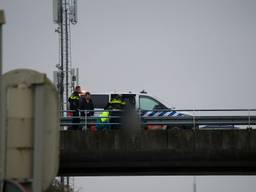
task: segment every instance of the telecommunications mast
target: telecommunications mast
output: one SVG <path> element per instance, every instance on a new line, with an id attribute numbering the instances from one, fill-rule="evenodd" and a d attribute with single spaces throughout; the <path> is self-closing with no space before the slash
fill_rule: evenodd
<path id="1" fill-rule="evenodd" d="M 77 24 L 77 0 L 53 0 L 53 18 L 54 22 L 59 25 L 55 31 L 59 34 L 59 62 L 56 66 L 58 71 L 55 74 L 56 78 L 56 84 L 59 92 L 60 108 L 61 111 L 65 111 L 68 110 L 68 98 L 74 88 L 76 82 L 78 82 L 78 71 L 76 76 L 73 68 L 72 70 L 71 55 L 71 35 L 70 24 Z M 64 186 L 69 188 L 74 189 L 74 182 L 68 177 L 61 177 L 61 182 Z M 64 112 L 62 115 L 63 116 L 67 115 Z M 73 182 L 73 187 L 72 185 Z"/>
<path id="2" fill-rule="evenodd" d="M 73 72 L 71 60 L 71 35 L 70 24 L 77 24 L 77 0 L 53 0 L 53 18 L 54 22 L 59 25 L 55 31 L 59 34 L 59 62 L 56 66 L 58 70 L 57 73 L 57 86 L 59 93 L 60 102 L 61 110 L 68 110 L 67 104 L 69 96 L 74 87 L 75 82 L 78 78 Z"/>

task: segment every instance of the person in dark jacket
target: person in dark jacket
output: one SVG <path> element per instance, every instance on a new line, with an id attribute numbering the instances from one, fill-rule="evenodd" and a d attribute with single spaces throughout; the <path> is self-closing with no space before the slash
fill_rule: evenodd
<path id="1" fill-rule="evenodd" d="M 93 101 L 92 101 L 90 92 L 87 92 L 83 95 L 81 95 L 80 102 L 80 107 L 79 107 L 81 111 L 81 114 L 82 118 L 88 117 L 89 116 L 93 116 L 94 114 L 94 106 Z M 85 129 L 88 128 L 90 129 L 92 126 L 92 125 L 87 126 L 86 124 Z"/>
<path id="2" fill-rule="evenodd" d="M 93 116 L 94 114 L 94 106 L 93 101 L 92 101 L 90 92 L 86 92 L 85 94 L 81 96 L 80 101 L 80 110 L 84 110 L 81 112 L 81 116 L 85 116 L 85 115 L 89 116 Z M 87 110 L 89 111 L 86 111 Z"/>
<path id="3" fill-rule="evenodd" d="M 69 105 L 69 109 L 72 110 L 72 118 L 73 116 L 72 121 L 73 125 L 72 126 L 72 130 L 79 130 L 79 125 L 80 121 L 79 112 L 80 96 L 79 94 L 81 93 L 81 88 L 80 86 L 76 86 L 74 91 L 68 99 Z"/>

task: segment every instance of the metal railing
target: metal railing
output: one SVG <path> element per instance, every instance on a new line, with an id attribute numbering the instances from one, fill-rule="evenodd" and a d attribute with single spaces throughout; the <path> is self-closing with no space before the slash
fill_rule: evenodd
<path id="1" fill-rule="evenodd" d="M 179 112 L 193 112 L 192 116 L 187 114 L 183 116 L 143 116 L 142 113 L 143 111 L 145 115 L 145 110 L 141 111 L 137 111 L 137 116 L 136 121 L 139 121 L 140 126 L 144 127 L 148 125 L 165 125 L 169 128 L 173 127 L 188 128 L 194 129 L 199 128 L 246 128 L 254 128 L 256 125 L 256 109 L 191 109 L 173 110 L 172 111 Z M 121 116 L 100 116 L 100 113 L 107 110 L 94 110 L 94 116 L 89 116 L 85 115 L 90 111 L 79 111 L 84 112 L 85 116 L 68 116 L 67 113 L 72 111 L 63 111 L 60 113 L 65 115 L 60 118 L 60 126 L 67 126 L 78 125 L 86 128 L 93 125 L 106 125 L 110 126 L 112 125 L 121 124 Z M 231 113 L 229 112 L 244 113 L 241 115 L 196 115 L 195 112 L 209 112 L 214 113 L 219 112 Z M 120 119 L 119 123 L 114 123 L 110 121 L 104 122 L 105 123 L 100 122 L 100 118 L 116 119 Z M 165 110 L 149 110 L 152 112 L 158 112 L 171 111 L 166 108 Z M 72 123 L 72 119 L 79 118 L 79 123 Z M 126 117 L 129 122 L 129 115 Z M 132 122 L 136 119 L 131 119 Z M 113 111 L 109 111 L 110 113 Z"/>

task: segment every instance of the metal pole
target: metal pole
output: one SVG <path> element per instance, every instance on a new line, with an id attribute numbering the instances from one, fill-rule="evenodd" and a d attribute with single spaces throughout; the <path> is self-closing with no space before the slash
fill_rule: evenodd
<path id="1" fill-rule="evenodd" d="M 65 15 L 65 53 L 66 51 L 65 56 L 65 64 L 66 70 L 65 68 L 66 74 L 66 80 L 65 89 L 66 89 L 65 91 L 66 93 L 64 101 L 67 102 L 69 95 L 69 90 L 68 92 L 69 88 L 69 52 L 68 45 L 69 47 L 68 42 L 69 44 L 68 39 L 68 11 L 67 0 L 65 0 L 65 13 L 64 11 Z M 67 108 L 66 109 L 67 111 Z"/>
<path id="2" fill-rule="evenodd" d="M 4 106 L 3 99 L 4 91 L 2 85 L 2 25 L 5 23 L 4 12 L 3 10 L 0 10 L 0 192 L 4 191 L 3 190 L 3 181 L 5 177 L 5 138 L 6 134 L 5 136 L 6 130 L 5 132 L 4 118 L 3 116 L 5 107 Z"/>
<path id="3" fill-rule="evenodd" d="M 76 85 L 79 85 L 79 71 L 77 67 L 76 70 Z"/>
<path id="4" fill-rule="evenodd" d="M 64 56 L 63 52 L 64 48 L 64 36 L 63 16 L 63 0 L 59 0 L 60 4 L 60 36 L 60 66 L 61 78 L 59 94 L 61 99 L 60 102 L 60 106 L 61 110 L 65 110 L 64 105 Z M 62 189 L 64 192 L 64 177 L 60 177 L 60 181 L 62 185 Z M 60 114 L 63 115 L 64 113 Z"/>
<path id="5" fill-rule="evenodd" d="M 60 106 L 61 110 L 64 110 L 64 103 L 63 99 L 64 97 L 63 92 L 64 94 L 64 85 L 63 87 L 64 80 L 64 61 L 63 56 L 64 58 L 63 51 L 64 38 L 63 29 L 63 0 L 59 0 L 60 2 L 60 16 L 61 14 L 60 19 L 60 37 L 61 35 L 60 40 L 60 66 L 61 78 L 59 94 L 60 96 Z"/>

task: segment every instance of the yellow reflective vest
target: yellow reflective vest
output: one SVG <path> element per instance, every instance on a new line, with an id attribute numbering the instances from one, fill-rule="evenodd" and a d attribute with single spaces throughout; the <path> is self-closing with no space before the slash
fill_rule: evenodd
<path id="1" fill-rule="evenodd" d="M 100 117 L 101 123 L 105 123 L 109 122 L 109 113 L 110 115 L 109 111 L 104 111 L 100 113 L 100 115 L 101 119 Z"/>

